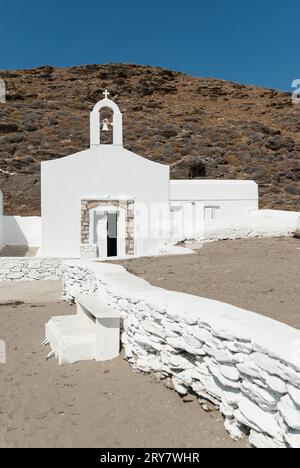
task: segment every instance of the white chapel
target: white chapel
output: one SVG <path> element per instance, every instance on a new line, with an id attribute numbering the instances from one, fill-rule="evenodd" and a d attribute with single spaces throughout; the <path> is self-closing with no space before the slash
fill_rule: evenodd
<path id="1" fill-rule="evenodd" d="M 193 231 L 193 238 L 203 227 L 204 223 L 218 218 L 241 217 L 258 208 L 258 187 L 253 181 L 216 181 L 202 180 L 170 181 L 169 166 L 153 162 L 125 149 L 123 145 L 123 128 L 122 115 L 119 108 L 106 91 L 104 99 L 97 103 L 90 115 L 90 148 L 64 158 L 43 162 L 41 172 L 42 230 L 40 256 L 46 257 L 83 258 L 101 258 L 149 255 L 155 254 L 162 245 L 168 243 L 173 244 L 190 236 L 184 232 L 187 224 L 192 224 L 188 231 Z M 113 132 L 112 144 L 103 144 L 102 133 L 111 127 Z M 108 107 L 113 113 L 112 123 L 107 119 L 101 120 L 101 112 Z"/>

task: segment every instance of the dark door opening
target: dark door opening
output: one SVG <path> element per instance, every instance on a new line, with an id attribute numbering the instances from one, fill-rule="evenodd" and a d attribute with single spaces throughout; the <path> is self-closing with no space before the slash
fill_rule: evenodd
<path id="1" fill-rule="evenodd" d="M 118 253 L 117 250 L 117 236 L 118 238 L 117 226 L 118 214 L 116 213 L 107 213 L 107 256 L 110 257 L 116 257 Z"/>

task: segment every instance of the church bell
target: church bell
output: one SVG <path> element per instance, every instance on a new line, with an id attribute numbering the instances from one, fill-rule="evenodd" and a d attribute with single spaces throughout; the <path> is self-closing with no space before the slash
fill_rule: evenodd
<path id="1" fill-rule="evenodd" d="M 109 124 L 108 119 L 104 119 L 102 122 L 102 131 L 109 131 Z"/>

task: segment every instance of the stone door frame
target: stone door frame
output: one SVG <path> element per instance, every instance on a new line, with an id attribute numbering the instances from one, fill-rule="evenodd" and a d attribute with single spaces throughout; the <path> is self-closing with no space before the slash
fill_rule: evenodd
<path id="1" fill-rule="evenodd" d="M 120 217 L 123 212 L 124 214 L 123 218 L 124 220 L 120 226 L 123 232 L 123 245 L 121 240 L 119 240 L 119 234 L 122 238 L 122 233 L 118 233 L 118 247 L 121 251 L 118 250 L 118 256 L 127 255 L 134 255 L 135 244 L 134 239 L 134 199 L 116 198 L 101 197 L 99 198 L 81 198 L 81 242 L 82 250 L 88 249 L 88 247 L 94 245 L 92 242 L 93 237 L 94 225 L 93 220 L 95 212 L 118 212 Z"/>
<path id="2" fill-rule="evenodd" d="M 126 211 L 123 207 L 119 207 L 111 205 L 103 205 L 95 207 L 89 210 L 90 219 L 89 232 L 89 244 L 97 244 L 95 237 L 96 237 L 96 232 L 97 224 L 96 226 L 97 215 L 104 216 L 107 223 L 107 216 L 109 213 L 113 213 L 117 214 L 117 256 L 121 257 L 125 256 L 126 248 Z M 99 258 L 105 258 L 107 255 L 101 255 L 99 248 Z M 107 250 L 107 245 L 105 245 L 105 253 Z"/>

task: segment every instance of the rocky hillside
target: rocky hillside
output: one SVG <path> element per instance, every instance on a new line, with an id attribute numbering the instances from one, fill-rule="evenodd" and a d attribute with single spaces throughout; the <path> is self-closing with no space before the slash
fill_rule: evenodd
<path id="1" fill-rule="evenodd" d="M 31 70 L 9 71 L 0 71 L 0 77 L 6 81 L 7 91 L 7 102 L 0 105 L 0 186 L 5 196 L 5 210 L 6 214 L 35 215 L 40 214 L 40 162 L 54 158 L 60 158 L 88 147 L 89 143 L 89 113 L 96 102 L 102 98 L 102 90 L 108 89 L 119 104 L 124 115 L 124 127 L 125 147 L 152 160 L 171 165 L 172 178 L 208 178 L 255 179 L 260 186 L 261 206 L 279 209 L 300 209 L 300 106 L 293 105 L 289 94 L 271 90 L 211 79 L 195 78 L 163 69 L 132 65 L 88 65 L 77 67 L 58 69 L 47 66 Z"/>

